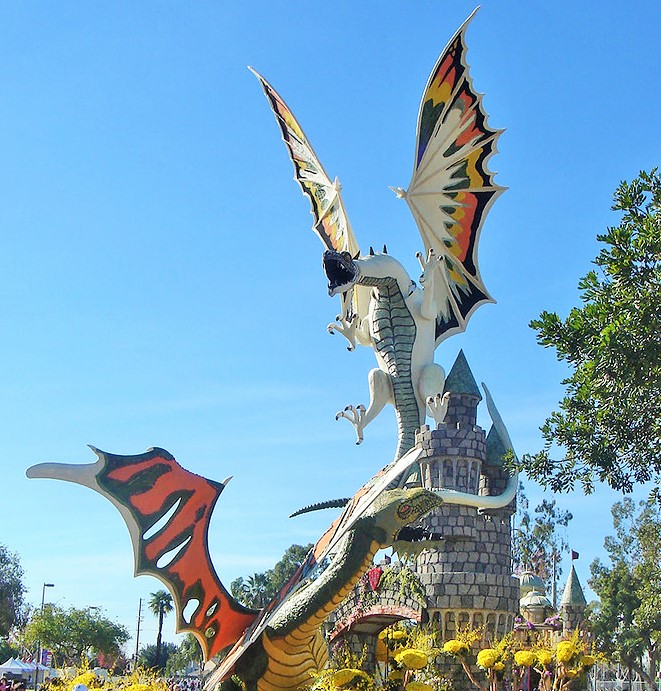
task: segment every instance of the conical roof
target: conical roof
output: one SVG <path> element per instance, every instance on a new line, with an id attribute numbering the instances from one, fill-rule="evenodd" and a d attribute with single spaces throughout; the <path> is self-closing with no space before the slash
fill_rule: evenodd
<path id="1" fill-rule="evenodd" d="M 566 585 L 562 597 L 560 604 L 561 608 L 565 606 L 580 606 L 585 607 L 587 603 L 581 586 L 574 568 L 573 564 L 572 564 Z"/>
<path id="2" fill-rule="evenodd" d="M 486 461 L 488 465 L 501 466 L 503 463 L 503 459 L 506 454 L 510 450 L 494 426 L 492 425 L 486 439 Z"/>
<path id="3" fill-rule="evenodd" d="M 482 396 L 462 350 L 461 349 L 446 379 L 444 391 L 457 394 L 465 394 L 474 396 L 481 400 Z"/>

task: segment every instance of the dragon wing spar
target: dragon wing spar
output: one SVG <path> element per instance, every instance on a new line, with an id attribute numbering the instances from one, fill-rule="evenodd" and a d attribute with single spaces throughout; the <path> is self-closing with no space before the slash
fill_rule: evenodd
<path id="1" fill-rule="evenodd" d="M 110 500 L 120 512 L 129 530 L 134 552 L 135 575 L 154 575 L 167 586 L 174 599 L 178 632 L 190 632 L 198 639 L 207 660 L 238 640 L 256 618 L 258 613 L 241 605 L 225 590 L 214 569 L 208 552 L 207 532 L 212 511 L 226 483 L 213 482 L 186 470 L 164 449 L 154 448 L 140 455 L 124 456 L 109 454 L 93 448 L 98 458 L 97 462 L 84 465 L 45 463 L 28 469 L 28 477 L 61 479 L 87 486 Z"/>
<path id="2" fill-rule="evenodd" d="M 414 172 L 407 192 L 396 190 L 407 202 L 422 235 L 426 252 L 432 250 L 440 260 L 433 290 L 438 310 L 436 322 L 436 344 L 450 335 L 464 329 L 473 311 L 483 302 L 493 302 L 482 281 L 477 262 L 477 247 L 483 221 L 489 209 L 504 188 L 495 184 L 486 164 L 496 151 L 496 142 L 502 131 L 489 128 L 481 96 L 473 88 L 466 57 L 465 33 L 474 11 L 451 40 L 437 61 L 423 93 L 418 119 Z"/>

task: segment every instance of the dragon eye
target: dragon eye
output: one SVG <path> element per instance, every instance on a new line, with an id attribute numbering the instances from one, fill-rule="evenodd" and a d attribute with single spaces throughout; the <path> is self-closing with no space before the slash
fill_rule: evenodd
<path id="1" fill-rule="evenodd" d="M 405 503 L 401 505 L 397 508 L 397 513 L 400 518 L 406 518 L 406 517 L 409 513 L 411 509 L 411 505 L 409 503 Z"/>

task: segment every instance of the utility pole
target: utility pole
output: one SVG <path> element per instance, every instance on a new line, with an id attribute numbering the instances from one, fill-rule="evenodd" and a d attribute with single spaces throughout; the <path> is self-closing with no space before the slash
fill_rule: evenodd
<path id="1" fill-rule="evenodd" d="M 42 643 L 39 639 L 37 658 L 36 662 L 34 683 L 35 685 L 35 691 L 38 691 L 39 685 L 39 672 L 41 663 L 42 651 Z M 46 588 L 54 587 L 54 583 L 43 583 L 42 592 L 41 606 L 40 613 L 43 626 L 43 617 L 45 601 L 45 594 Z"/>
<path id="2" fill-rule="evenodd" d="M 139 605 L 137 621 L 136 637 L 135 658 L 135 664 L 137 665 L 138 654 L 139 650 L 139 639 L 140 631 L 141 615 L 142 597 L 139 600 Z"/>

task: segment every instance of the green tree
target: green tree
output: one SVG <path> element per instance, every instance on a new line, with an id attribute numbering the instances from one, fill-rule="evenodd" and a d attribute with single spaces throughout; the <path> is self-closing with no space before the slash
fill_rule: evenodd
<path id="1" fill-rule="evenodd" d="M 305 546 L 293 544 L 286 551 L 273 568 L 261 573 L 255 573 L 246 579 L 242 577 L 235 579 L 230 586 L 230 592 L 238 600 L 248 607 L 261 608 L 268 604 L 295 573 L 307 555 L 313 544 Z"/>
<path id="2" fill-rule="evenodd" d="M 661 180 L 656 168 L 649 173 L 642 172 L 632 183 L 622 182 L 615 193 L 613 210 L 623 213 L 619 224 L 598 237 L 603 247 L 594 261 L 596 269 L 587 273 L 579 282 L 582 305 L 571 310 L 564 322 L 555 312 L 543 312 L 531 325 L 541 346 L 556 349 L 557 358 L 569 366 L 571 373 L 562 383 L 566 386 L 565 397 L 559 402 L 559 411 L 552 412 L 541 429 L 545 442 L 542 452 L 523 457 L 522 464 L 529 477 L 556 491 L 571 489 L 578 481 L 586 492 L 592 491 L 595 479 L 606 482 L 614 488 L 630 492 L 634 484 L 661 478 L 661 262 Z M 562 449 L 563 458 L 554 460 L 555 447 Z"/>
<path id="3" fill-rule="evenodd" d="M 591 565 L 590 586 L 599 597 L 599 602 L 591 604 L 588 614 L 588 622 L 598 649 L 614 661 L 638 673 L 651 691 L 655 688 L 655 680 L 661 670 L 661 568 L 658 557 L 661 552 L 661 507 L 653 502 L 636 504 L 629 498 L 612 506 L 613 524 L 616 535 L 605 538 L 604 544 L 611 563 L 606 566 L 596 559 Z"/>
<path id="4" fill-rule="evenodd" d="M 65 610 L 52 604 L 47 604 L 42 611 L 38 610 L 34 611 L 21 636 L 23 645 L 36 650 L 40 641 L 43 648 L 52 650 L 58 664 L 78 664 L 87 653 L 102 654 L 107 658 L 115 659 L 121 654 L 121 646 L 129 640 L 130 636 L 126 628 L 100 615 L 90 608 L 80 609 L 73 607 Z"/>
<path id="5" fill-rule="evenodd" d="M 165 668 L 165 672 L 167 676 L 172 676 L 184 672 L 191 662 L 202 664 L 203 660 L 203 654 L 201 646 L 193 634 L 187 634 L 182 641 L 174 653 L 169 656 Z"/>
<path id="6" fill-rule="evenodd" d="M 26 589 L 23 583 L 24 574 L 17 555 L 9 551 L 7 547 L 0 543 L 0 638 L 5 637 L 13 626 L 22 623 L 25 615 L 24 608 L 24 596 Z"/>
<path id="7" fill-rule="evenodd" d="M 150 594 L 150 599 L 148 603 L 148 607 L 153 614 L 158 617 L 158 625 L 156 647 L 156 663 L 154 666 L 160 669 L 164 669 L 166 659 L 161 657 L 162 641 L 162 632 L 164 617 L 173 610 L 173 600 L 171 594 L 164 590 L 160 590 Z"/>
<path id="8" fill-rule="evenodd" d="M 555 593 L 561 573 L 561 555 L 568 552 L 569 546 L 562 528 L 566 528 L 573 517 L 570 511 L 558 509 L 555 500 L 543 500 L 534 510 L 532 515 L 529 510 L 529 503 L 522 483 L 520 483 L 517 498 L 517 519 L 512 532 L 512 558 L 515 572 L 530 571 L 534 573 L 547 583 L 552 582 Z"/>
<path id="9" fill-rule="evenodd" d="M 141 667 L 149 669 L 161 670 L 166 667 L 171 656 L 176 654 L 177 648 L 176 644 L 169 642 L 163 642 L 159 650 L 156 645 L 152 644 L 147 645 L 141 648 L 138 654 L 138 663 Z"/>

